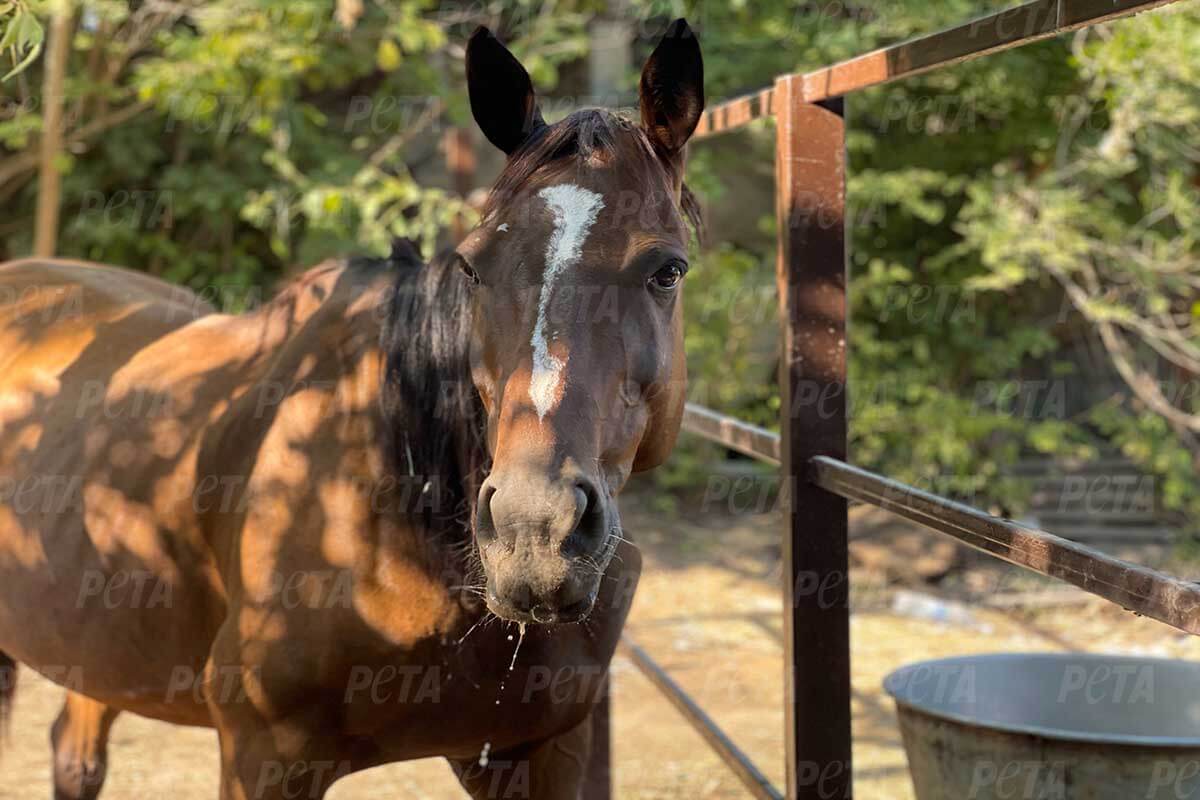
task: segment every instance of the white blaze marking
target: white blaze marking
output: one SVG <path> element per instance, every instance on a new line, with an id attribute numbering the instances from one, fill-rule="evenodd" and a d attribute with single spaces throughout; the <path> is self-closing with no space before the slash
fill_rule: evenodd
<path id="1" fill-rule="evenodd" d="M 497 226 L 497 231 L 502 232 L 508 232 L 509 228 L 509 223 L 504 223 Z"/>
<path id="2" fill-rule="evenodd" d="M 554 283 L 564 271 L 578 262 L 582 253 L 582 246 L 599 212 L 604 206 L 601 195 L 572 184 L 561 184 L 543 189 L 539 194 L 553 213 L 555 226 L 547 245 L 544 278 L 540 293 L 538 311 L 532 337 L 533 363 L 529 392 L 540 420 L 556 405 L 565 362 L 549 353 L 549 340 L 546 328 L 546 315 Z"/>

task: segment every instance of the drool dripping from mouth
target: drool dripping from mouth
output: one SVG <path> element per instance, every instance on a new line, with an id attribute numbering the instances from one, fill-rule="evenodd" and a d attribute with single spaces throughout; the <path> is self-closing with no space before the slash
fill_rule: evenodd
<path id="1" fill-rule="evenodd" d="M 505 688 L 508 675 L 514 670 L 517 658 L 526 633 L 526 622 L 518 622 L 518 636 L 512 657 L 505 678 L 501 680 L 497 698 L 494 704 L 499 705 Z M 507 641 L 513 641 L 513 634 L 508 634 Z"/>

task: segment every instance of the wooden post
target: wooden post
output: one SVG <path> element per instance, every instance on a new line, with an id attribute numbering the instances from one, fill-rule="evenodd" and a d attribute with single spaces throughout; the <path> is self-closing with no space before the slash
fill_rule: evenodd
<path id="1" fill-rule="evenodd" d="M 841 98 L 819 105 L 804 102 L 802 76 L 785 76 L 776 81 L 777 148 L 776 159 L 778 246 L 777 276 L 783 340 L 780 381 L 782 401 L 781 467 L 787 479 L 788 503 L 783 541 L 784 578 L 786 797 L 797 800 L 851 799 L 851 724 L 847 501 L 810 482 L 810 459 L 819 454 L 845 460 L 847 451 L 846 368 L 845 130 Z"/>
<path id="2" fill-rule="evenodd" d="M 55 254 L 61 201 L 61 176 L 57 160 L 62 151 L 63 133 L 64 84 L 73 31 L 73 10 L 69 0 L 60 0 L 55 5 L 51 21 L 46 52 L 42 98 L 43 108 L 43 124 L 40 142 L 40 170 L 35 222 L 34 256 L 51 257 Z"/>

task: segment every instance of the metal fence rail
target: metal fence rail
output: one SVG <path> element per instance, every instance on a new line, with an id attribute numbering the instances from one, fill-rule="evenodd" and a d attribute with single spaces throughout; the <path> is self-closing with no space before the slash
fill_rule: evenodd
<path id="1" fill-rule="evenodd" d="M 1093 548 L 982 511 L 825 456 L 812 458 L 810 475 L 800 477 L 838 495 L 885 509 L 956 539 L 969 546 L 1026 569 L 1067 582 L 1113 602 L 1138 615 L 1152 618 L 1191 634 L 1200 635 L 1200 583 L 1185 581 L 1146 567 L 1121 560 Z M 688 431 L 769 464 L 778 464 L 779 435 L 691 403 L 685 411 L 684 426 Z"/>
<path id="2" fill-rule="evenodd" d="M 802 102 L 816 102 L 969 60 L 1170 3 L 1177 0 L 1037 0 L 1016 7 L 981 17 L 957 26 L 894 44 L 811 72 L 792 75 L 802 83 Z M 773 86 L 714 105 L 706 111 L 693 137 L 702 138 L 733 130 L 757 119 L 771 117 L 779 113 Z"/>
<path id="3" fill-rule="evenodd" d="M 685 407 L 683 421 L 684 429 L 736 451 L 775 466 L 780 465 L 780 439 L 779 434 L 720 413 L 696 404 L 688 403 Z"/>
<path id="4" fill-rule="evenodd" d="M 1126 562 L 1070 540 L 1008 520 L 991 516 L 981 511 L 830 458 L 820 457 L 813 459 L 814 483 L 841 496 L 880 507 L 954 538 L 981 551 L 1026 569 L 1070 583 L 1138 614 L 1158 620 L 1190 634 L 1200 635 L 1200 586 L 1142 566 Z"/>
<path id="5" fill-rule="evenodd" d="M 718 727 L 643 649 L 626 636 L 623 649 L 715 750 L 756 798 L 803 800 L 852 797 L 847 499 L 867 502 L 906 517 L 1005 561 L 1067 582 L 1131 610 L 1193 634 L 1200 634 L 1200 586 L 1108 556 L 1098 551 L 846 464 L 847 306 L 844 119 L 842 97 L 856 91 L 1162 5 L 1175 0 L 1037 0 L 807 73 L 779 76 L 773 86 L 711 107 L 701 119 L 696 139 L 732 130 L 760 118 L 776 118 L 777 277 L 783 349 L 780 373 L 781 435 L 691 403 L 684 409 L 684 429 L 780 468 L 786 477 L 786 530 L 783 538 L 785 687 L 785 792 L 778 791 Z M 797 593 L 798 577 L 814 575 L 832 591 Z M 606 780 L 587 793 L 589 798 L 606 797 L 610 789 Z M 597 730 L 607 731 L 607 718 L 597 721 Z M 821 403 L 796 402 L 816 395 Z"/>
<path id="6" fill-rule="evenodd" d="M 715 752 L 733 771 L 752 795 L 759 800 L 783 800 L 783 796 L 752 762 L 687 693 L 672 680 L 667 672 L 650 657 L 646 651 L 626 636 L 621 643 L 621 647 L 639 669 L 672 703 Z"/>

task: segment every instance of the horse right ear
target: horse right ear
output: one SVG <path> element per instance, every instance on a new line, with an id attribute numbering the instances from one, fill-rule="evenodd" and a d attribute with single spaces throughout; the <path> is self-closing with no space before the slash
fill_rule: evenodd
<path id="1" fill-rule="evenodd" d="M 639 85 L 640 108 L 643 127 L 656 149 L 669 158 L 677 158 L 697 126 L 705 106 L 703 64 L 700 47 L 695 33 L 684 19 L 680 18 L 671 24 L 644 66 Z"/>
<path id="2" fill-rule="evenodd" d="M 466 67 L 469 98 L 473 115 L 484 136 L 507 155 L 510 155 L 537 130 L 545 125 L 539 109 L 531 80 L 526 70 L 507 48 L 503 46 L 489 29 L 480 25 L 471 36 L 466 50 Z"/>

